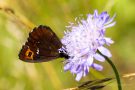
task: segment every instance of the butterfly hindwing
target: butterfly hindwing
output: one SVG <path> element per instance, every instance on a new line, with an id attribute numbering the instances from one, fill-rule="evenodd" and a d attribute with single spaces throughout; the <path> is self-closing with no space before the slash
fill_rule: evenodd
<path id="1" fill-rule="evenodd" d="M 59 54 L 58 49 L 62 47 L 62 45 L 59 39 L 56 35 L 51 29 L 52 28 L 45 26 L 41 25 L 38 27 L 34 28 L 32 32 L 29 33 L 29 36 L 27 42 L 23 46 L 19 54 L 19 58 L 24 61 L 29 62 L 44 62 L 49 61 L 51 60 L 59 57 Z"/>

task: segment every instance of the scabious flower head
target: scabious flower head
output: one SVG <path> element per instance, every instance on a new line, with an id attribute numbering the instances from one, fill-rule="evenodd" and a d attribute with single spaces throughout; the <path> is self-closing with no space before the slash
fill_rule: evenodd
<path id="1" fill-rule="evenodd" d="M 111 55 L 110 51 L 106 48 L 104 46 L 105 44 L 109 46 L 109 45 L 113 43 L 113 42 L 110 38 L 106 37 L 105 38 L 105 34 L 106 28 L 113 26 L 115 23 L 113 20 L 115 16 L 114 15 L 111 19 L 110 16 L 106 13 L 108 12 L 103 12 L 100 14 L 99 15 L 97 10 L 95 10 L 93 15 L 91 14 L 89 14 L 87 15 L 87 19 L 83 19 L 77 22 L 77 24 L 73 24 L 69 25 L 66 32 L 65 31 L 65 35 L 61 41 L 63 45 L 63 47 L 58 50 L 66 53 L 70 56 L 69 58 L 65 60 L 65 64 L 64 69 L 65 71 L 70 70 L 70 71 L 72 74 L 76 74 L 76 80 L 78 81 L 83 77 L 87 75 L 89 71 L 90 66 L 91 67 L 97 70 L 101 71 L 103 68 L 102 66 L 94 62 L 94 59 L 99 61 L 104 62 L 105 60 L 105 58 L 98 53 L 97 50 L 98 50 L 104 55 L 108 57 L 111 57 Z"/>

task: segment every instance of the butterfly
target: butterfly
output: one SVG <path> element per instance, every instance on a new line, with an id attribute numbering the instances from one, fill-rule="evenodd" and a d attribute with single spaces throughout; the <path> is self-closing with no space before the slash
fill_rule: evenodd
<path id="1" fill-rule="evenodd" d="M 68 58 L 69 57 L 66 53 L 62 52 L 59 52 L 58 48 L 59 50 L 62 46 L 62 44 L 60 40 L 55 33 L 54 33 L 50 27 L 42 25 L 39 26 L 34 28 L 29 34 L 29 36 L 25 44 L 23 45 L 21 50 L 20 51 L 19 55 L 19 59 L 23 61 L 28 62 L 34 63 L 51 61 L 51 60 L 62 57 L 64 58 Z"/>

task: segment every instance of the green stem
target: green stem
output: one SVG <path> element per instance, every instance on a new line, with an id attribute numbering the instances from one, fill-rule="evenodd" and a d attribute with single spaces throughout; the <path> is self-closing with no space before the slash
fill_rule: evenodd
<path id="1" fill-rule="evenodd" d="M 115 66 L 111 60 L 100 52 L 99 52 L 103 57 L 104 55 L 104 57 L 111 66 L 115 74 L 117 82 L 118 88 L 118 90 L 122 90 L 121 82 L 119 74 Z"/>

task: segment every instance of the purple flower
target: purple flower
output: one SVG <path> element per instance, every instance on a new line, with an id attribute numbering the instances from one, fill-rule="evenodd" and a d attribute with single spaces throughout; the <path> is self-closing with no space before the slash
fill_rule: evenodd
<path id="1" fill-rule="evenodd" d="M 113 22 L 115 15 L 111 18 L 110 17 L 107 13 L 108 12 L 103 12 L 100 14 L 99 15 L 97 10 L 95 10 L 94 14 L 88 14 L 87 16 L 87 20 L 83 19 L 77 22 L 77 24 L 73 24 L 69 25 L 66 32 L 65 31 L 65 35 L 61 41 L 62 41 L 63 47 L 59 49 L 61 52 L 61 49 L 64 53 L 66 50 L 66 53 L 71 57 L 68 59 L 66 59 L 64 63 L 65 63 L 64 70 L 66 71 L 71 70 L 69 71 L 73 74 L 76 74 L 76 80 L 78 81 L 83 77 L 87 75 L 89 71 L 90 66 L 91 67 L 99 71 L 100 71 L 104 68 L 100 65 L 95 63 L 94 60 L 94 59 L 100 61 L 100 62 L 104 62 L 105 60 L 105 58 L 98 53 L 97 54 L 97 50 L 98 50 L 104 55 L 108 57 L 111 57 L 111 55 L 110 51 L 106 48 L 104 46 L 105 44 L 109 46 L 109 45 L 113 43 L 113 42 L 110 38 L 106 37 L 105 38 L 105 34 L 106 28 L 111 27 L 115 25 L 115 22 Z"/>

